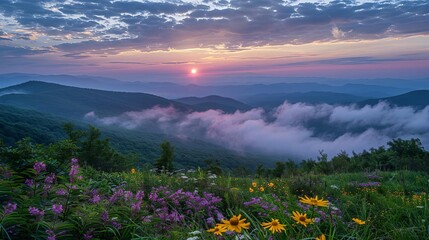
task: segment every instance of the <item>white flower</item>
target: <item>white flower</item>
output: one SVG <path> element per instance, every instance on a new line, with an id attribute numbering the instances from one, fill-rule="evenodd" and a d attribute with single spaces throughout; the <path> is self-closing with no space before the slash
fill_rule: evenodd
<path id="1" fill-rule="evenodd" d="M 329 186 L 333 189 L 339 189 L 339 187 L 335 185 L 334 185 Z"/>
<path id="2" fill-rule="evenodd" d="M 190 232 L 189 235 L 196 235 L 201 234 L 201 232 L 197 230 L 196 231 Z"/>
<path id="3" fill-rule="evenodd" d="M 190 237 L 185 240 L 197 240 L 200 238 L 197 236 L 193 236 L 195 237 Z"/>
<path id="4" fill-rule="evenodd" d="M 415 206 L 418 208 L 423 209 L 425 207 L 423 206 Z"/>
<path id="5" fill-rule="evenodd" d="M 207 177 L 210 179 L 214 179 L 218 177 L 214 174 L 212 174 Z"/>

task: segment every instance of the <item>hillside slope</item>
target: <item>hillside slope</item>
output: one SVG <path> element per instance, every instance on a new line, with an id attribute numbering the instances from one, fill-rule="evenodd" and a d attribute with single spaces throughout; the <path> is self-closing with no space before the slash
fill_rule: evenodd
<path id="1" fill-rule="evenodd" d="M 134 93 L 106 91 L 65 86 L 56 84 L 35 81 L 31 81 L 22 84 L 0 89 L 0 103 L 21 108 L 36 110 L 42 112 L 53 114 L 68 118 L 80 119 L 86 114 L 93 111 L 100 116 L 113 116 L 129 111 L 138 111 L 156 106 L 166 107 L 172 106 L 180 110 L 186 111 L 191 109 L 189 106 L 154 95 L 142 93 Z"/>
<path id="2" fill-rule="evenodd" d="M 126 153 L 134 152 L 141 156 L 141 161 L 145 163 L 151 163 L 160 156 L 160 145 L 164 140 L 169 140 L 175 148 L 175 165 L 177 168 L 190 167 L 196 167 L 204 165 L 204 160 L 210 159 L 219 161 L 222 166 L 228 168 L 233 168 L 244 165 L 253 169 L 258 163 L 269 164 L 260 161 L 263 159 L 256 156 L 243 156 L 231 151 L 216 145 L 193 139 L 185 140 L 162 134 L 139 132 L 128 130 L 103 127 L 98 127 L 102 132 L 104 137 L 109 138 L 112 146 L 121 152 Z M 31 110 L 21 109 L 14 107 L 0 104 L 0 137 L 6 144 L 10 145 L 23 138 L 30 137 L 36 143 L 48 144 L 66 138 L 66 134 L 63 130 L 63 125 L 69 121 L 69 120 Z M 73 121 L 77 128 L 84 129 L 88 128 L 86 124 L 78 121 Z"/>

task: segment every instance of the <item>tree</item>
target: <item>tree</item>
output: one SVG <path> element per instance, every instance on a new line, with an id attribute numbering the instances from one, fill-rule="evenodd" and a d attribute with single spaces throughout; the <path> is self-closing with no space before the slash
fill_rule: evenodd
<path id="1" fill-rule="evenodd" d="M 69 142 L 78 146 L 77 157 L 86 165 L 90 165 L 98 170 L 107 171 L 127 171 L 138 161 L 138 156 L 134 154 L 130 154 L 124 155 L 118 152 L 113 148 L 110 145 L 109 139 L 105 138 L 101 140 L 101 131 L 93 126 L 89 126 L 88 131 L 76 130 L 71 123 L 64 126 L 69 138 Z"/>
<path id="2" fill-rule="evenodd" d="M 345 151 L 341 151 L 338 155 L 334 156 L 331 160 L 334 171 L 339 173 L 340 172 L 348 172 L 348 168 L 350 163 L 350 158 L 346 152 Z"/>
<path id="3" fill-rule="evenodd" d="M 205 171 L 210 172 L 216 175 L 222 175 L 223 170 L 222 169 L 218 160 L 207 159 L 203 161 L 206 165 Z"/>
<path id="4" fill-rule="evenodd" d="M 284 173 L 284 172 L 286 168 L 286 164 L 283 162 L 276 162 L 275 165 L 276 165 L 274 169 L 273 168 L 273 173 L 274 177 L 279 178 L 281 178 Z"/>
<path id="5" fill-rule="evenodd" d="M 155 165 L 155 166 L 158 170 L 159 171 L 163 170 L 167 171 L 171 171 L 173 170 L 173 166 L 174 150 L 169 141 L 165 141 L 160 145 L 161 149 L 161 156 L 156 160 Z"/>

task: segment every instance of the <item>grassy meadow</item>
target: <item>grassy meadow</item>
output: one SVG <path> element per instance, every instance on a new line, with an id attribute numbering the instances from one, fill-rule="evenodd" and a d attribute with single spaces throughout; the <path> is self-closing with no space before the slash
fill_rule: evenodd
<path id="1" fill-rule="evenodd" d="M 429 175 L 415 171 L 367 172 L 326 175 L 303 173 L 277 178 L 235 177 L 228 174 L 216 175 L 201 169 L 178 170 L 173 173 L 158 173 L 150 169 L 131 169 L 126 172 L 109 173 L 97 171 L 90 167 L 82 167 L 77 158 L 55 167 L 44 161 L 35 162 L 27 168 L 17 171 L 5 163 L 0 166 L 0 199 L 3 206 L 0 210 L 0 231 L 3 239 L 189 239 L 396 239 L 428 239 L 429 211 L 428 203 Z"/>

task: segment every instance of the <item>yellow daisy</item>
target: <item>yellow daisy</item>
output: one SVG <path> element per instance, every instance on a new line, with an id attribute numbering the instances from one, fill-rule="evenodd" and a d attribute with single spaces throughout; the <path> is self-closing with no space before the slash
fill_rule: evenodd
<path id="1" fill-rule="evenodd" d="M 132 174 L 135 174 L 136 173 L 136 169 L 134 168 L 132 168 L 131 171 Z"/>
<path id="2" fill-rule="evenodd" d="M 269 229 L 274 235 L 274 231 L 275 232 L 281 233 L 280 232 L 285 230 L 285 226 L 284 224 L 280 224 L 278 219 L 271 219 L 271 222 L 265 222 L 261 224 L 264 228 Z"/>
<path id="3" fill-rule="evenodd" d="M 327 206 L 329 202 L 327 200 L 323 200 L 323 198 L 318 199 L 318 196 L 311 198 L 310 198 L 307 196 L 306 195 L 304 199 L 304 197 L 300 197 L 300 202 L 310 205 L 322 207 L 327 207 Z"/>
<path id="4" fill-rule="evenodd" d="M 241 233 L 242 229 L 249 229 L 250 223 L 245 223 L 246 219 L 245 218 L 241 219 L 241 214 L 237 215 L 239 216 L 233 215 L 228 222 L 228 220 L 222 220 L 223 223 L 217 225 L 224 227 L 228 230 L 233 231 L 239 233 Z"/>
<path id="5" fill-rule="evenodd" d="M 360 225 L 364 225 L 366 222 L 361 220 L 357 218 L 352 218 L 352 219 L 356 224 Z"/>
<path id="6" fill-rule="evenodd" d="M 271 181 L 268 185 L 270 187 L 274 187 L 274 185 Z"/>
<path id="7" fill-rule="evenodd" d="M 256 182 L 252 182 L 252 185 L 255 189 L 257 187 L 257 183 Z"/>
<path id="8" fill-rule="evenodd" d="M 249 192 L 251 193 L 254 192 L 253 188 L 249 188 Z"/>
<path id="9" fill-rule="evenodd" d="M 265 190 L 264 187 L 261 186 L 259 189 L 259 191 L 263 192 Z"/>
<path id="10" fill-rule="evenodd" d="M 224 226 L 220 224 L 215 224 L 217 225 L 213 228 L 206 231 L 209 232 L 211 232 L 215 234 L 215 235 L 222 236 L 222 233 L 226 232 L 227 230 Z"/>
<path id="11" fill-rule="evenodd" d="M 326 240 L 326 236 L 324 234 L 320 235 L 320 236 L 315 238 L 315 240 Z"/>
<path id="12" fill-rule="evenodd" d="M 309 224 L 310 224 L 314 222 L 314 219 L 309 219 L 307 218 L 307 214 L 302 214 L 296 211 L 291 212 L 293 213 L 293 217 L 292 217 L 296 222 L 297 224 L 301 224 L 305 226 L 306 228 L 308 223 Z"/>

